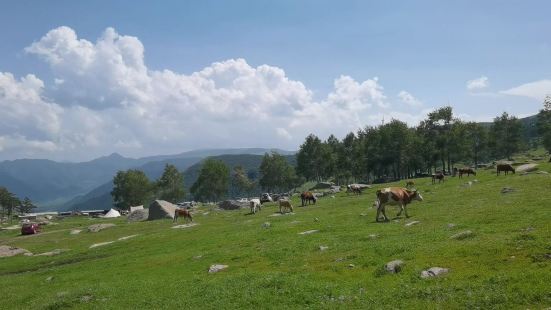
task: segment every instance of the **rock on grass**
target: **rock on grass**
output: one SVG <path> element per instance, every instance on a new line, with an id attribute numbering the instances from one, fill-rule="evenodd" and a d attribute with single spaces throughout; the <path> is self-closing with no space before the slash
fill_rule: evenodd
<path id="1" fill-rule="evenodd" d="M 432 277 L 436 277 L 447 274 L 449 270 L 450 269 L 438 267 L 432 267 L 427 270 L 423 270 L 421 273 L 421 278 L 425 279 L 428 278 Z"/>
<path id="2" fill-rule="evenodd" d="M 310 230 L 306 231 L 298 233 L 298 234 L 303 235 L 310 234 L 318 232 L 318 230 Z"/>
<path id="3" fill-rule="evenodd" d="M 208 274 L 209 273 L 215 273 L 227 268 L 228 268 L 228 265 L 216 264 L 209 266 Z"/>
<path id="4" fill-rule="evenodd" d="M 102 224 L 95 224 L 88 227 L 88 231 L 91 232 L 98 232 L 104 229 L 116 226 L 115 224 L 109 223 L 106 223 Z"/>
<path id="5" fill-rule="evenodd" d="M 461 240 L 473 237 L 474 235 L 474 233 L 470 230 L 466 230 L 468 231 L 463 231 L 453 235 L 449 238 L 457 240 Z"/>
<path id="6" fill-rule="evenodd" d="M 0 247 L 0 258 L 3 257 L 9 257 L 18 255 L 22 254 L 28 256 L 32 256 L 33 254 L 27 250 L 26 249 L 9 246 L 3 245 L 1 246 Z"/>
<path id="7" fill-rule="evenodd" d="M 420 221 L 414 221 L 410 222 L 404 225 L 407 226 L 412 226 L 420 223 Z"/>
<path id="8" fill-rule="evenodd" d="M 385 270 L 391 273 L 397 273 L 401 271 L 403 263 L 405 263 L 401 260 L 395 260 L 388 262 L 385 266 Z"/>

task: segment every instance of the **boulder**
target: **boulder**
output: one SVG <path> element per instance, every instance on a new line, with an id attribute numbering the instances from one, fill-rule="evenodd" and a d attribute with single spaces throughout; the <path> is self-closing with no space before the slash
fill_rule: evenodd
<path id="1" fill-rule="evenodd" d="M 27 250 L 26 249 L 9 246 L 5 245 L 1 245 L 0 248 L 0 258 L 3 257 L 9 257 L 18 255 L 22 254 L 28 256 L 32 256 L 33 254 Z"/>
<path id="2" fill-rule="evenodd" d="M 235 200 L 227 200 L 220 202 L 218 205 L 219 208 L 225 210 L 235 210 L 243 208 L 248 208 L 251 206 L 247 203 L 245 203 L 239 202 Z"/>
<path id="3" fill-rule="evenodd" d="M 524 164 L 517 167 L 516 167 L 515 171 L 519 173 L 526 172 L 530 172 L 534 171 L 538 169 L 538 164 L 537 164 L 531 163 L 533 164 Z"/>
<path id="4" fill-rule="evenodd" d="M 116 226 L 115 224 L 109 223 L 105 223 L 103 224 L 95 224 L 88 227 L 88 231 L 91 232 L 95 233 L 100 231 L 104 229 Z"/>
<path id="5" fill-rule="evenodd" d="M 127 216 L 127 220 L 130 222 L 144 221 L 148 219 L 149 214 L 149 210 L 147 209 L 137 209 L 133 211 Z"/>
<path id="6" fill-rule="evenodd" d="M 402 260 L 394 260 L 389 262 L 384 266 L 385 268 L 385 270 L 391 273 L 396 273 L 400 272 L 404 263 Z"/>
<path id="7" fill-rule="evenodd" d="M 438 267 L 432 267 L 427 270 L 423 270 L 421 273 L 421 278 L 425 278 L 424 279 L 432 277 L 436 277 L 447 274 L 449 270 L 450 269 Z"/>
<path id="8" fill-rule="evenodd" d="M 149 209 L 148 216 L 148 220 L 173 219 L 177 206 L 169 202 L 162 200 L 155 200 L 150 204 Z"/>
<path id="9" fill-rule="evenodd" d="M 208 274 L 209 273 L 215 273 L 220 271 L 229 267 L 228 265 L 216 264 L 209 266 Z"/>

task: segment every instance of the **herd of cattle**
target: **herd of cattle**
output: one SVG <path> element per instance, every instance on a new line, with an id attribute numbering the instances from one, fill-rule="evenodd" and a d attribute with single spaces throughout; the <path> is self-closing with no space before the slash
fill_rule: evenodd
<path id="1" fill-rule="evenodd" d="M 411 180 L 407 180 L 404 188 L 398 187 L 388 187 L 376 191 L 376 200 L 373 206 L 377 209 L 376 221 L 389 221 L 384 208 L 388 205 L 392 205 L 399 206 L 400 210 L 396 216 L 400 216 L 404 212 L 406 217 L 409 217 L 407 207 L 413 200 L 423 201 L 422 195 L 414 188 L 415 182 Z M 288 195 L 276 195 L 264 194 L 259 198 L 249 199 L 251 215 L 261 210 L 262 204 L 269 202 L 278 202 L 280 213 L 293 212 L 293 208 Z M 315 193 L 308 191 L 300 193 L 301 202 L 301 206 L 304 207 L 310 204 L 316 204 L 318 199 Z M 349 184 L 345 192 L 360 195 L 364 189 L 371 187 L 369 185 L 361 184 Z M 471 168 L 454 168 L 453 175 L 461 178 L 465 175 L 469 176 L 472 175 L 476 176 L 476 171 Z M 496 164 L 496 172 L 498 177 L 502 171 L 507 175 L 510 172 L 515 173 L 513 166 L 509 164 Z M 438 179 L 438 183 L 445 181 L 445 173 L 441 171 L 432 174 L 432 183 L 434 184 Z M 181 216 L 186 218 L 192 220 L 190 213 L 185 214 L 183 213 L 176 216 Z"/>

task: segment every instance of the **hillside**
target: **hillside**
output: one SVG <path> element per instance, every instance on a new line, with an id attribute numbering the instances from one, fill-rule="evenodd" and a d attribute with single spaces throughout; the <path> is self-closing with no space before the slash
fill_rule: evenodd
<path id="1" fill-rule="evenodd" d="M 188 198 L 190 197 L 189 190 L 198 178 L 202 162 L 199 158 L 189 158 L 187 159 L 168 159 L 156 162 L 151 162 L 137 168 L 145 172 L 148 177 L 152 180 L 156 179 L 161 175 L 166 163 L 175 165 L 178 169 L 184 173 L 184 183 Z M 112 206 L 112 198 L 110 194 L 113 182 L 109 181 L 98 187 L 85 195 L 77 197 L 65 204 L 61 209 L 65 210 L 108 209 Z M 222 155 L 209 157 L 224 162 L 231 170 L 236 166 L 241 165 L 254 176 L 258 176 L 258 172 L 262 159 L 263 155 L 243 154 L 237 154 L 235 155 Z M 294 155 L 287 155 L 286 157 L 291 165 L 296 165 L 296 159 Z M 232 196 L 236 195 L 236 190 L 230 186 L 229 194 Z M 261 191 L 258 187 L 256 191 Z"/>
<path id="2" fill-rule="evenodd" d="M 24 159 L 0 162 L 0 186 L 4 186 L 21 198 L 30 197 L 42 210 L 65 209 L 69 206 L 81 203 L 90 198 L 97 198 L 96 189 L 110 182 L 117 171 L 135 168 L 143 170 L 150 178 L 154 179 L 160 176 L 166 163 L 173 163 L 182 171 L 208 156 L 216 156 L 224 154 L 251 154 L 260 155 L 271 151 L 271 149 L 255 148 L 238 148 L 234 149 L 209 149 L 189 151 L 173 155 L 164 155 L 145 157 L 136 159 L 124 157 L 116 153 L 87 162 L 75 163 L 58 162 L 40 159 Z M 292 154 L 293 152 L 277 150 L 283 154 Z M 98 201 L 92 204 L 97 205 Z"/>
<path id="3" fill-rule="evenodd" d="M 415 180 L 424 202 L 414 202 L 408 207 L 411 218 L 393 218 L 389 223 L 375 223 L 374 192 L 386 184 L 367 190 L 362 196 L 337 194 L 335 198 L 321 198 L 315 206 L 295 207 L 294 215 L 276 216 L 276 205 L 266 205 L 257 215 L 248 215 L 248 210 L 220 211 L 211 206 L 200 206 L 194 214 L 195 227 L 174 229 L 171 220 L 129 223 L 123 218 L 111 220 L 80 218 L 68 218 L 46 227 L 40 235 L 22 237 L 15 231 L 0 231 L 0 244 L 21 247 L 37 254 L 59 249 L 69 250 L 55 256 L 18 256 L 0 259 L 0 285 L 3 289 L 2 305 L 6 308 L 78 308 L 141 309 L 145 308 L 226 309 L 332 309 L 336 308 L 349 309 L 544 309 L 551 305 L 549 289 L 551 266 L 549 202 L 546 195 L 551 179 L 549 174 L 510 175 L 497 177 L 492 170 L 479 170 L 477 177 L 449 178 L 443 183 L 432 185 L 429 178 Z M 431 267 L 449 268 L 449 273 L 440 277 L 421 279 L 420 272 Z M 115 227 L 96 233 L 86 232 L 86 226 L 96 223 L 116 223 Z M 397 259 L 404 261 L 400 273 L 390 273 L 384 270 L 385 263 Z M 227 269 L 210 275 L 207 271 L 212 264 L 228 265 Z M 458 240 L 451 237 L 469 230 L 471 235 Z M 551 163 L 540 163 L 540 170 L 551 172 Z M 397 212 L 396 207 L 388 207 L 387 214 L 393 217 Z M 70 235 L 71 229 L 84 229 L 80 234 Z M 513 192 L 501 193 L 503 187 L 510 187 Z M 90 249 L 92 244 L 112 242 Z M 311 235 L 298 233 L 315 230 Z"/>

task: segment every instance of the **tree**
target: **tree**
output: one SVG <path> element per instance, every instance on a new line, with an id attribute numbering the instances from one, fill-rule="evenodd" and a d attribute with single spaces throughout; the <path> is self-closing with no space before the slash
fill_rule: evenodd
<path id="1" fill-rule="evenodd" d="M 322 156 L 322 141 L 316 136 L 312 134 L 306 137 L 305 141 L 299 148 L 297 155 L 297 173 L 309 180 L 314 180 L 319 181 L 321 176 L 323 161 Z"/>
<path id="2" fill-rule="evenodd" d="M 209 158 L 202 165 L 198 179 L 191 187 L 191 191 L 195 199 L 202 201 L 209 201 L 216 202 L 227 194 L 229 187 L 229 178 L 230 172 L 228 167 L 222 161 Z"/>
<path id="3" fill-rule="evenodd" d="M 33 202 L 27 197 L 25 197 L 21 203 L 19 212 L 20 211 L 22 213 L 30 213 L 35 209 L 38 207 L 33 204 Z"/>
<path id="4" fill-rule="evenodd" d="M 466 126 L 468 150 L 469 157 L 474 163 L 475 167 L 477 167 L 479 162 L 485 156 L 487 148 L 488 138 L 488 133 L 486 128 L 479 124 L 472 122 L 468 122 Z"/>
<path id="5" fill-rule="evenodd" d="M 238 193 L 241 194 L 245 193 L 248 194 L 254 189 L 255 185 L 255 183 L 249 179 L 248 175 L 243 167 L 239 165 L 234 167 L 232 177 L 232 184 L 235 189 L 237 189 Z"/>
<path id="6" fill-rule="evenodd" d="M 260 178 L 259 183 L 261 187 L 269 192 L 280 191 L 287 191 L 292 188 L 297 186 L 299 180 L 296 175 L 295 170 L 287 161 L 285 157 L 275 152 L 271 154 L 266 153 L 263 158 L 259 171 L 260 171 Z"/>
<path id="7" fill-rule="evenodd" d="M 4 187 L 0 187 L 0 205 L 2 208 L 2 217 L 7 216 L 11 221 L 11 217 L 16 209 L 21 203 L 21 201 L 16 196 L 16 195 L 8 191 L 8 189 Z"/>
<path id="8" fill-rule="evenodd" d="M 161 177 L 157 180 L 156 184 L 157 190 L 157 195 L 160 199 L 168 201 L 172 203 L 176 203 L 181 200 L 185 197 L 184 182 L 184 177 L 182 173 L 178 171 L 176 167 L 170 164 L 166 164 L 164 171 Z"/>
<path id="9" fill-rule="evenodd" d="M 492 145 L 494 146 L 494 156 L 499 157 L 506 157 L 507 159 L 511 159 L 512 154 L 519 151 L 521 146 L 522 129 L 522 125 L 517 118 L 505 112 L 500 116 L 495 118 L 491 130 Z"/>
<path id="10" fill-rule="evenodd" d="M 111 194 L 116 207 L 120 209 L 128 209 L 132 206 L 142 205 L 146 204 L 152 197 L 153 187 L 145 173 L 139 170 L 129 170 L 125 171 L 118 171 L 113 180 L 113 184 L 114 186 Z"/>
<path id="11" fill-rule="evenodd" d="M 543 109 L 538 113 L 537 124 L 538 133 L 540 134 L 544 148 L 551 154 L 551 96 L 549 95 L 545 97 Z M 551 163 L 551 156 L 549 160 Z"/>

